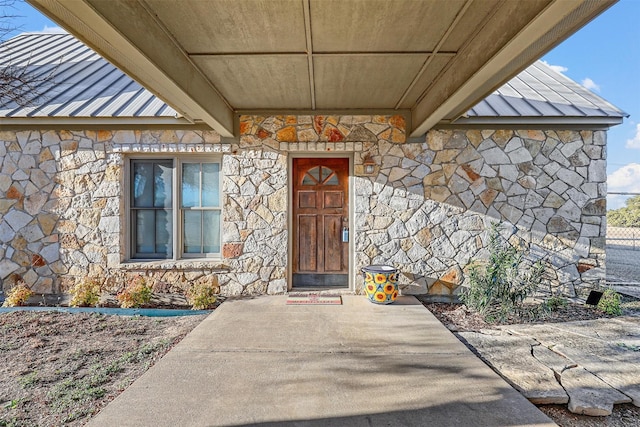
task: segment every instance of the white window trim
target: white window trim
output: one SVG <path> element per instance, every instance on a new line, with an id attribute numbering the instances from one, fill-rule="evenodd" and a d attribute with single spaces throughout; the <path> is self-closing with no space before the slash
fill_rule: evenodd
<path id="1" fill-rule="evenodd" d="M 223 204 L 224 196 L 222 192 L 223 186 L 223 159 L 221 155 L 189 154 L 159 153 L 157 154 L 136 154 L 125 157 L 124 169 L 124 188 L 123 201 L 124 211 L 123 215 L 126 228 L 124 235 L 125 255 L 127 262 L 209 261 L 220 261 L 222 257 L 222 240 L 223 234 L 222 230 Z M 134 237 L 132 232 L 134 228 L 131 223 L 132 219 L 132 203 L 131 196 L 133 183 L 131 182 L 132 164 L 134 160 L 169 160 L 173 161 L 172 184 L 172 216 L 173 238 L 172 257 L 166 258 L 146 258 L 134 257 Z M 220 211 L 220 253 L 183 254 L 181 193 L 181 172 L 183 163 L 208 163 L 218 163 L 220 167 L 218 186 L 220 201 L 220 207 L 211 209 Z"/>

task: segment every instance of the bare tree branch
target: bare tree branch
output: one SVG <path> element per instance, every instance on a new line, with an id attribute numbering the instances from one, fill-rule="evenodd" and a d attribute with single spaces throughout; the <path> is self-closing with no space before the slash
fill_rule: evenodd
<path id="1" fill-rule="evenodd" d="M 4 45 L 6 37 L 20 29 L 14 24 L 16 18 L 20 17 L 16 12 L 16 0 L 0 0 L 0 42 L 3 42 L 0 46 L 0 106 L 12 104 L 16 107 L 27 107 L 36 105 L 43 98 L 48 82 L 52 81 L 55 69 L 40 73 L 36 72 L 37 67 L 31 67 L 29 62 L 19 65 L 12 63 L 12 55 L 8 52 L 9 48 Z"/>
<path id="2" fill-rule="evenodd" d="M 27 107 L 37 105 L 43 96 L 44 84 L 52 80 L 53 71 L 48 72 L 43 76 L 37 76 L 26 67 L 16 67 L 9 65 L 0 67 L 0 105 L 5 105 L 13 103 L 18 107 Z"/>
<path id="3" fill-rule="evenodd" d="M 3 42 L 12 32 L 21 29 L 13 23 L 15 19 L 21 17 L 16 13 L 17 11 L 15 7 L 16 0 L 0 0 L 0 42 Z"/>

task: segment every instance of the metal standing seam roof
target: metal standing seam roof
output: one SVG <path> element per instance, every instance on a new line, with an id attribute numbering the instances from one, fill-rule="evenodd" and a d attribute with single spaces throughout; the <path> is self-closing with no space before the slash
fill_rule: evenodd
<path id="1" fill-rule="evenodd" d="M 540 61 L 537 61 L 468 111 L 464 117 L 460 119 L 455 123 L 468 123 L 480 118 L 503 118 L 518 119 L 522 121 L 540 119 L 563 119 L 567 121 L 584 120 L 588 119 L 595 122 L 611 119 L 619 120 L 628 115 L 607 101 Z"/>
<path id="2" fill-rule="evenodd" d="M 44 76 L 52 72 L 52 78 L 43 86 L 44 99 L 41 103 L 27 107 L 21 107 L 11 102 L 0 105 L 0 118 L 26 119 L 51 118 L 68 119 L 134 118 L 145 119 L 162 118 L 179 120 L 179 116 L 175 110 L 70 34 L 62 33 L 24 33 L 0 44 L 0 65 L 27 66 L 34 75 Z M 465 115 L 453 123 L 457 124 L 492 123 L 499 124 L 507 122 L 521 124 L 534 123 L 538 124 L 546 120 L 557 124 L 581 122 L 617 124 L 628 115 L 597 95 L 539 61 L 529 67 L 468 111 Z"/>
<path id="3" fill-rule="evenodd" d="M 65 33 L 27 33 L 15 37 L 0 45 L 0 64 L 18 67 L 27 67 L 34 76 L 47 76 L 51 73 L 51 78 L 42 84 L 41 91 L 44 95 L 42 102 L 35 102 L 33 106 L 22 107 L 10 102 L 0 105 L 0 117 L 9 118 L 143 118 L 177 118 L 177 112 L 73 36 Z"/>

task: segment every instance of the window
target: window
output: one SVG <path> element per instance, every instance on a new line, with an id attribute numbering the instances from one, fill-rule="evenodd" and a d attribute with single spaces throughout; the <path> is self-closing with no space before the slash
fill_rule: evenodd
<path id="1" fill-rule="evenodd" d="M 303 180 L 302 185 L 339 185 L 338 175 L 331 169 L 324 166 L 316 166 L 305 173 Z"/>
<path id="2" fill-rule="evenodd" d="M 130 165 L 131 181 L 130 210 L 131 232 L 131 257 L 149 259 L 174 259 L 182 257 L 199 257 L 218 256 L 220 252 L 220 230 L 221 222 L 220 189 L 220 161 L 201 161 L 188 158 L 174 158 L 172 159 L 132 159 Z"/>

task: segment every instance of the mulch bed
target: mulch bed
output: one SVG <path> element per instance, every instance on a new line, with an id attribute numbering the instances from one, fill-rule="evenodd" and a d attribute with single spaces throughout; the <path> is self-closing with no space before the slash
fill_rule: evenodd
<path id="1" fill-rule="evenodd" d="M 477 331 L 483 329 L 495 329 L 497 326 L 509 324 L 522 324 L 526 323 L 533 324 L 554 323 L 581 320 L 590 320 L 594 319 L 615 317 L 604 313 L 594 307 L 578 304 L 570 303 L 551 312 L 547 313 L 544 317 L 537 319 L 516 318 L 514 317 L 503 323 L 489 323 L 485 322 L 481 315 L 469 309 L 463 304 L 443 303 L 421 302 L 430 311 L 449 329 L 454 332 Z"/>

